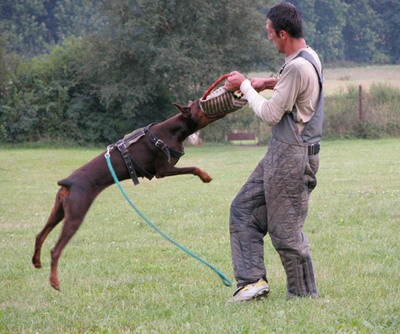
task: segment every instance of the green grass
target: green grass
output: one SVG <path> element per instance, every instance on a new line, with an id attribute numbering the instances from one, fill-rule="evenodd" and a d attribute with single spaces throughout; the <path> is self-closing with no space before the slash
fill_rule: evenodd
<path id="1" fill-rule="evenodd" d="M 400 138 L 369 141 L 323 141 L 318 186 L 312 195 L 309 217 L 305 229 L 311 241 L 321 299 L 315 300 L 304 299 L 286 300 L 285 275 L 278 256 L 267 237 L 265 247 L 267 267 L 272 293 L 265 301 L 228 305 L 226 301 L 234 291 L 234 287 L 227 288 L 211 270 L 166 241 L 146 224 L 130 207 L 115 185 L 106 189 L 95 202 L 80 229 L 65 249 L 60 261 L 59 272 L 61 292 L 54 291 L 48 284 L 50 251 L 59 236 L 61 224 L 50 234 L 43 247 L 41 270 L 34 269 L 30 263 L 35 235 L 43 226 L 51 209 L 57 188 L 56 182 L 102 151 L 97 149 L 4 148 L 0 149 L 0 285 L 0 333 L 286 333 L 400 333 L 400 248 L 398 239 L 400 230 Z M 214 179 L 210 184 L 204 184 L 195 176 L 180 176 L 151 181 L 144 180 L 135 188 L 130 180 L 123 182 L 123 186 L 137 206 L 160 228 L 172 237 L 218 268 L 232 279 L 228 225 L 229 205 L 236 193 L 265 151 L 265 147 L 244 147 L 232 145 L 188 147 L 179 165 L 197 165 L 210 173 Z"/>

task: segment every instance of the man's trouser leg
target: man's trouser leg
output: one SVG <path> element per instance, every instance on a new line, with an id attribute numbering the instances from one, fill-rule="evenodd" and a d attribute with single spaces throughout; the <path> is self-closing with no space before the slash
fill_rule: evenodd
<path id="1" fill-rule="evenodd" d="M 231 205 L 230 214 L 230 236 L 233 268 L 238 287 L 255 282 L 262 278 L 266 279 L 266 270 L 264 262 L 264 244 L 263 239 L 267 233 L 265 201 L 264 195 L 263 176 L 264 172 L 263 167 L 264 158 L 252 173 L 235 198 Z"/>
<path id="2" fill-rule="evenodd" d="M 309 249 L 309 242 L 302 230 L 308 209 L 309 194 L 316 184 L 315 174 L 318 167 L 314 157 L 309 156 L 304 153 L 304 148 L 282 143 L 270 146 L 266 161 L 264 178 L 265 196 L 267 207 L 268 232 L 275 248 L 280 256 L 287 275 L 287 282 L 288 296 L 318 296 L 312 259 Z"/>

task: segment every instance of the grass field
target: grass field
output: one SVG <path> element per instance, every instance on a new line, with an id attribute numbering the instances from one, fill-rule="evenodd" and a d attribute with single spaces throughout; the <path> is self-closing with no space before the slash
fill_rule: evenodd
<path id="1" fill-rule="evenodd" d="M 357 87 L 362 84 L 363 89 L 368 90 L 372 84 L 385 84 L 391 86 L 400 88 L 400 65 L 385 65 L 381 66 L 369 66 L 351 67 L 329 68 L 324 68 L 324 87 L 325 95 L 331 95 L 336 93 L 345 91 L 349 87 Z M 271 75 L 270 73 L 250 73 L 248 77 L 254 77 L 258 76 L 263 77 L 267 77 Z M 270 97 L 270 92 L 266 91 L 265 94 Z"/>
<path id="2" fill-rule="evenodd" d="M 115 185 L 105 190 L 95 202 L 81 228 L 64 251 L 59 268 L 61 292 L 54 291 L 48 284 L 50 252 L 59 234 L 60 226 L 50 235 L 43 246 L 41 270 L 34 269 L 31 263 L 35 235 L 43 226 L 51 209 L 57 188 L 56 182 L 100 152 L 96 149 L 1 148 L 0 153 L 0 252 L 1 256 L 0 279 L 0 333 L 396 333 L 400 333 L 400 247 L 399 243 L 400 221 L 400 138 L 369 141 L 323 141 L 318 186 L 312 195 L 309 218 L 304 229 L 311 240 L 318 285 L 322 296 L 317 300 L 302 299 L 286 300 L 285 276 L 278 256 L 267 237 L 265 247 L 267 268 L 272 292 L 267 300 L 240 304 L 225 304 L 235 288 L 224 286 L 218 276 L 209 269 L 169 243 L 148 226 L 130 207 Z M 230 256 L 228 218 L 230 202 L 265 151 L 265 147 L 218 146 L 188 147 L 179 165 L 196 165 L 208 171 L 215 178 L 209 185 L 192 176 L 180 176 L 151 181 L 144 180 L 136 188 L 130 180 L 122 183 L 134 202 L 159 228 L 209 262 L 233 279 Z"/>
<path id="3" fill-rule="evenodd" d="M 345 91 L 347 87 L 352 86 L 359 87 L 357 86 L 362 85 L 364 89 L 369 89 L 372 84 L 384 84 L 395 87 L 400 88 L 400 65 L 388 65 L 384 66 L 369 66 L 344 68 L 326 69 L 324 71 L 324 78 L 325 76 L 324 87 L 325 91 L 328 95 L 341 91 Z"/>

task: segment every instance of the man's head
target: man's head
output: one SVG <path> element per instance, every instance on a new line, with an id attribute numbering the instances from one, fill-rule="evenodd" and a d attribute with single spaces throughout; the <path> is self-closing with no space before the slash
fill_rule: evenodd
<path id="1" fill-rule="evenodd" d="M 267 21 L 270 20 L 270 28 L 274 29 L 277 36 L 280 36 L 280 32 L 284 31 L 292 37 L 296 39 L 303 38 L 302 21 L 301 14 L 299 10 L 295 6 L 287 2 L 283 2 L 271 8 L 267 14 Z"/>

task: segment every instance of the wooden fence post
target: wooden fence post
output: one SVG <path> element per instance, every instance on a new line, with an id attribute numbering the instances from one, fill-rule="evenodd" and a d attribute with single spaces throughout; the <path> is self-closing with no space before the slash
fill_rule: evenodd
<path id="1" fill-rule="evenodd" d="M 362 87 L 363 86 L 359 85 L 359 120 L 362 121 L 364 120 L 364 116 L 363 103 L 363 96 Z"/>

